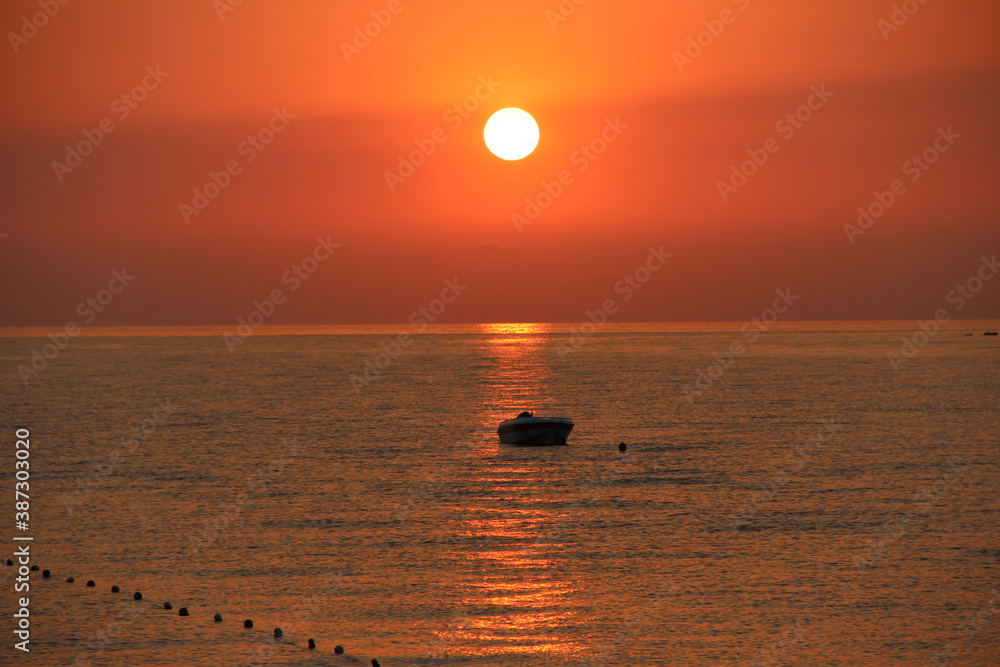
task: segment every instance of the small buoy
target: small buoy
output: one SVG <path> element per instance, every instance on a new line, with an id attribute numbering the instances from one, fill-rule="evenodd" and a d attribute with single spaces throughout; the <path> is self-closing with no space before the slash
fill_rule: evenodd
<path id="1" fill-rule="evenodd" d="M 244 622 L 244 628 L 249 628 L 247 629 L 253 628 L 253 623 L 252 619 L 246 619 Z"/>
<path id="2" fill-rule="evenodd" d="M 337 654 L 343 654 L 344 652 L 344 647 L 341 645 L 336 645 L 334 649 L 334 653 Z"/>
<path id="3" fill-rule="evenodd" d="M 221 614 L 217 612 L 214 616 L 214 622 L 222 622 L 223 618 Z"/>
<path id="4" fill-rule="evenodd" d="M 308 648 L 310 649 L 314 649 L 316 648 L 316 644 L 314 640 L 315 639 L 310 638 L 308 641 Z"/>
<path id="5" fill-rule="evenodd" d="M 623 452 L 627 450 L 627 444 L 622 441 L 619 445 L 619 451 Z"/>
<path id="6" fill-rule="evenodd" d="M 172 604 L 168 601 L 163 603 L 163 608 L 168 610 L 172 609 Z"/>
<path id="7" fill-rule="evenodd" d="M 281 628 L 279 627 L 274 629 L 274 634 L 275 638 L 280 638 L 283 636 L 283 632 Z"/>
<path id="8" fill-rule="evenodd" d="M 111 592 L 116 593 L 120 592 L 120 589 L 118 585 L 113 585 L 111 588 Z"/>
<path id="9" fill-rule="evenodd" d="M 47 579 L 51 577 L 51 571 L 47 569 L 42 571 L 42 577 Z"/>
<path id="10" fill-rule="evenodd" d="M 31 567 L 31 571 L 36 571 L 40 570 L 40 567 L 37 565 L 32 565 Z"/>
<path id="11" fill-rule="evenodd" d="M 66 579 L 67 584 L 68 583 L 74 583 L 75 579 L 71 576 Z"/>
<path id="12" fill-rule="evenodd" d="M 372 667 L 380 667 L 380 663 L 375 659 L 373 658 L 371 661 Z"/>
<path id="13" fill-rule="evenodd" d="M 134 600 L 138 601 L 142 600 L 143 597 L 141 592 L 135 592 L 133 596 Z"/>
<path id="14" fill-rule="evenodd" d="M 179 616 L 189 616 L 189 613 L 187 608 L 186 607 L 182 607 L 179 611 Z"/>
<path id="15" fill-rule="evenodd" d="M 88 580 L 86 584 L 87 587 L 95 587 L 96 585 L 94 581 L 92 580 Z"/>

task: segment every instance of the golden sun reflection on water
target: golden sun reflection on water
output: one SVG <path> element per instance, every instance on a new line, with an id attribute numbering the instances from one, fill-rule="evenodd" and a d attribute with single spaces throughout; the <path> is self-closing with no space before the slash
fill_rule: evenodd
<path id="1" fill-rule="evenodd" d="M 465 591 L 461 605 L 474 611 L 449 633 L 453 653 L 471 655 L 525 654 L 572 655 L 584 649 L 560 630 L 581 620 L 570 598 L 580 587 L 564 578 L 560 568 L 560 552 L 563 546 L 551 529 L 566 517 L 554 508 L 543 450 L 514 448 L 499 444 L 495 431 L 496 424 L 525 410 L 544 410 L 552 377 L 547 351 L 549 324 L 482 324 L 478 327 L 484 335 L 480 350 L 485 376 L 481 423 L 490 426 L 473 455 L 477 458 L 468 482 L 471 492 L 456 530 L 467 546 L 452 555 L 469 566 L 460 585 Z"/>
<path id="2" fill-rule="evenodd" d="M 550 333 L 550 325 L 542 323 L 494 323 L 477 325 L 484 337 L 480 350 L 486 369 L 483 385 L 487 393 L 484 399 L 484 418 L 492 424 L 514 416 L 523 410 L 532 410 L 545 400 L 551 375 L 546 356 L 547 338 L 544 334 Z"/>

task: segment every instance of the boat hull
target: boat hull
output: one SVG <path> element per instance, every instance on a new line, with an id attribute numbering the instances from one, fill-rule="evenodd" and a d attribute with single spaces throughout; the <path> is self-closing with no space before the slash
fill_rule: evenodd
<path id="1" fill-rule="evenodd" d="M 571 420 L 562 418 L 524 417 L 504 421 L 499 425 L 498 432 L 501 443 L 505 444 L 531 446 L 551 446 L 566 445 L 568 437 L 574 425 Z"/>

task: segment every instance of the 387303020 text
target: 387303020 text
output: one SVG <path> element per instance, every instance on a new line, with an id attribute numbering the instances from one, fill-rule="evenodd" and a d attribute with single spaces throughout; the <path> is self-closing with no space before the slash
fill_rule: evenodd
<path id="1" fill-rule="evenodd" d="M 29 530 L 30 512 L 29 480 L 30 476 L 30 431 L 25 428 L 18 428 L 15 433 L 14 508 L 14 526 L 20 532 L 13 537 L 13 541 L 18 545 L 14 552 L 17 574 L 14 579 L 14 592 L 24 594 L 30 591 L 30 579 L 31 564 L 30 543 L 34 538 L 25 534 Z M 20 641 L 14 644 L 15 648 L 30 653 L 29 645 L 30 637 L 30 600 L 26 595 L 18 598 L 15 594 L 17 599 L 16 610 L 13 614 L 14 622 L 14 634 Z"/>

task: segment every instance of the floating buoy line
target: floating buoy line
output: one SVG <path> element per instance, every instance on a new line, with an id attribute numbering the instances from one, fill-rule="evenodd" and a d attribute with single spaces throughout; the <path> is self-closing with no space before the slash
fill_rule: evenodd
<path id="1" fill-rule="evenodd" d="M 273 636 L 276 641 L 282 641 L 284 633 L 280 626 L 273 629 Z M 178 611 L 178 617 L 188 617 L 192 614 L 187 607 L 181 607 Z M 315 638 L 308 638 L 307 645 L 309 650 L 316 650 L 318 646 Z M 254 623 L 252 619 L 248 618 L 242 622 L 244 629 L 253 629 Z M 139 591 L 134 591 L 132 598 L 135 602 L 143 601 L 143 594 Z M 52 579 L 52 573 L 48 568 L 41 572 L 42 579 Z M 344 647 L 338 644 L 334 648 L 334 655 L 344 655 Z M 221 613 L 215 613 L 213 617 L 213 623 L 223 623 L 223 617 Z M 174 605 L 169 601 L 164 601 L 161 606 L 165 610 L 172 610 Z M 116 594 L 121 593 L 120 585 L 111 585 L 110 591 Z M 89 588 L 96 588 L 96 580 L 90 579 L 84 584 Z M 73 584 L 75 580 L 74 576 L 69 576 L 65 579 L 66 583 Z M 380 667 L 378 660 L 373 658 L 371 661 L 372 667 Z M 14 566 L 13 559 L 7 559 L 5 564 L 9 567 Z M 41 569 L 38 565 L 32 565 L 31 571 L 37 571 Z M 286 646 L 297 646 L 294 644 L 281 642 Z"/>

